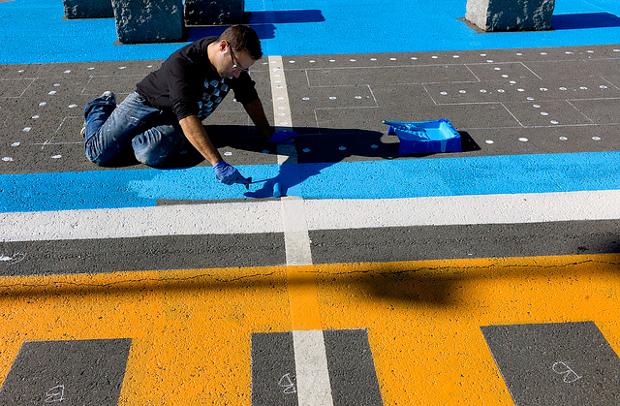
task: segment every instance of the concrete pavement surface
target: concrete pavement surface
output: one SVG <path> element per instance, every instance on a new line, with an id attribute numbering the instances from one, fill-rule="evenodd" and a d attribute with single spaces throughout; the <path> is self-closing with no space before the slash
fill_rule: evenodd
<path id="1" fill-rule="evenodd" d="M 610 0 L 557 2 L 552 31 L 479 34 L 462 22 L 466 1 L 412 2 L 356 2 L 246 1 L 249 23 L 259 32 L 266 55 L 250 70 L 271 123 L 300 133 L 293 145 L 269 146 L 259 141 L 243 108 L 230 97 L 204 122 L 225 159 L 258 182 L 246 188 L 218 184 L 209 165 L 188 155 L 163 170 L 139 165 L 101 169 L 85 160 L 80 134 L 83 103 L 109 89 L 121 100 L 181 44 L 115 45 L 114 19 L 64 20 L 62 1 L 0 1 L 0 399 L 2 405 L 563 405 L 620 405 L 620 57 L 620 5 Z M 462 135 L 463 152 L 400 157 L 397 137 L 388 135 L 383 120 L 416 121 L 448 117 Z M 220 32 L 222 28 L 190 27 L 189 40 Z"/>

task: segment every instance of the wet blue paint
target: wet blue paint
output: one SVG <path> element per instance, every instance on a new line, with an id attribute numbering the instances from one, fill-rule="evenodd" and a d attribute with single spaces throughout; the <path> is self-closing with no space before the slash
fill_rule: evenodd
<path id="1" fill-rule="evenodd" d="M 266 55 L 295 55 L 316 54 L 436 51 L 615 44 L 620 36 L 620 3 L 616 0 L 567 0 L 557 1 L 553 20 L 557 30 L 544 32 L 498 33 L 478 34 L 457 19 L 464 16 L 466 0 L 405 1 L 397 0 L 367 0 L 363 2 L 351 0 L 328 1 L 322 0 L 247 0 L 245 10 L 251 13 L 249 21 L 258 32 Z M 163 59 L 185 43 L 165 44 L 115 45 L 116 37 L 114 18 L 98 19 L 65 20 L 62 0 L 17 0 L 10 2 L 0 2 L 0 43 L 2 47 L 0 63 L 32 63 L 104 61 Z M 189 34 L 192 39 L 221 32 L 220 28 L 192 29 Z"/>
<path id="2" fill-rule="evenodd" d="M 274 194 L 274 186 L 282 195 L 301 196 L 307 199 L 366 199 L 495 194 L 533 193 L 620 189 L 620 151 L 610 152 L 598 152 L 450 158 L 391 160 L 330 163 L 238 166 L 243 175 L 268 181 L 252 184 L 248 193 L 242 185 L 227 186 L 217 183 L 210 167 L 201 167 L 179 170 L 136 169 L 126 170 L 99 170 L 86 172 L 0 175 L 0 212 L 139 207 L 156 205 L 158 200 L 226 200 L 246 197 L 271 198 Z"/>

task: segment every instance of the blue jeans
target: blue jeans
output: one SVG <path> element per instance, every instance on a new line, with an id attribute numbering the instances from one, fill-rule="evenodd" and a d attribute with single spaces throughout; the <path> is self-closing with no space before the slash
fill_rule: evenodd
<path id="1" fill-rule="evenodd" d="M 84 144 L 86 157 L 93 163 L 103 166 L 108 166 L 134 158 L 138 161 L 150 166 L 159 166 L 172 156 L 190 145 L 187 141 L 178 123 L 172 113 L 168 113 L 147 104 L 146 100 L 136 92 L 132 92 L 117 106 L 113 95 L 103 95 L 87 103 L 84 108 L 85 124 Z"/>

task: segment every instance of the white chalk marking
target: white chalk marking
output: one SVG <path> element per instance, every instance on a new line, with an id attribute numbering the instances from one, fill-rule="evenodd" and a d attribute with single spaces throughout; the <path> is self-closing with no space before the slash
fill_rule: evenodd
<path id="1" fill-rule="evenodd" d="M 333 402 L 331 390 L 323 332 L 319 330 L 311 330 L 309 331 L 292 331 L 293 339 L 295 360 L 298 400 L 299 406 L 332 406 Z"/>

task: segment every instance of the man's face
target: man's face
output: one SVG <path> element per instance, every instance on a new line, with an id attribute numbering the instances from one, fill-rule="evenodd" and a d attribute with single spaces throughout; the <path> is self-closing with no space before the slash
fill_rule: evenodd
<path id="1" fill-rule="evenodd" d="M 222 77 L 233 78 L 238 78 L 242 71 L 247 71 L 255 62 L 246 51 L 234 51 L 230 45 L 225 40 L 220 46 L 221 52 L 220 67 L 218 71 Z"/>

